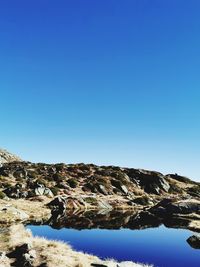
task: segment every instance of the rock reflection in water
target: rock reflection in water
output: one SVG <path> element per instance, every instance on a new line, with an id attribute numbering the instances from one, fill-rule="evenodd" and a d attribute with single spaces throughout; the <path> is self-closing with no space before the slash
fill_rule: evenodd
<path id="1" fill-rule="evenodd" d="M 168 227 L 173 228 L 187 228 L 188 224 L 188 220 L 173 217 L 164 219 L 157 217 L 146 211 L 140 211 L 140 212 L 112 210 L 111 211 L 105 210 L 99 211 L 76 211 L 78 212 L 69 211 L 63 215 L 57 214 L 54 213 L 51 218 L 46 224 L 47 224 L 54 228 L 59 229 L 63 228 L 86 229 L 92 229 L 96 228 L 105 229 L 118 229 L 122 228 L 137 229 L 144 229 L 149 228 L 158 227 L 162 224 Z"/>
<path id="2" fill-rule="evenodd" d="M 168 229 L 163 226 L 157 227 L 163 222 L 153 217 L 148 217 L 148 213 L 131 213 L 127 211 L 123 212 L 118 211 L 102 212 L 95 213 L 87 211 L 80 213 L 69 213 L 65 216 L 57 218 L 57 220 L 52 218 L 49 222 L 52 226 L 28 226 L 34 235 L 41 236 L 54 240 L 57 239 L 69 243 L 75 250 L 99 256 L 101 258 L 113 258 L 119 261 L 124 261 L 128 260 L 136 262 L 148 262 L 158 266 L 168 267 L 175 266 L 179 267 L 188 266 L 199 267 L 199 255 L 197 250 L 192 248 L 195 246 L 198 240 L 193 237 L 190 243 L 186 242 L 192 233 L 187 230 L 182 230 Z M 179 228 L 179 222 L 174 221 L 171 225 Z"/>
<path id="3" fill-rule="evenodd" d="M 177 199 L 165 198 L 153 206 L 147 206 L 131 209 L 120 211 L 117 209 L 112 209 L 112 205 L 109 205 L 104 209 L 89 211 L 86 206 L 83 208 L 79 207 L 78 205 L 74 206 L 74 199 L 70 198 L 58 197 L 46 205 L 51 209 L 52 217 L 48 223 L 55 227 L 70 227 L 75 228 L 79 227 L 79 229 L 86 228 L 88 229 L 93 228 L 98 228 L 117 229 L 121 227 L 133 229 L 142 229 L 152 227 L 156 227 L 162 224 L 168 227 L 179 228 L 186 228 L 192 230 L 200 231 L 199 217 L 200 213 L 200 206 L 199 202 L 195 200 L 179 201 Z M 73 205 L 69 205 L 72 201 Z"/>

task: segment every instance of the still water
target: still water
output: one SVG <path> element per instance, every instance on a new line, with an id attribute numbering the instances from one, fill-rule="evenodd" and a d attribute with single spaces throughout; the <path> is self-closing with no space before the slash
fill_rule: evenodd
<path id="1" fill-rule="evenodd" d="M 167 228 L 163 226 L 141 230 L 119 229 L 120 230 L 91 229 L 77 230 L 69 228 L 63 228 L 58 230 L 45 225 L 39 226 L 30 225 L 26 227 L 31 230 L 34 235 L 46 237 L 46 238 L 56 240 L 61 240 L 71 245 L 75 250 L 93 254 L 103 259 L 106 258 L 113 258 L 119 261 L 130 261 L 153 264 L 156 267 L 200 267 L 200 250 L 191 248 L 186 241 L 193 233 L 188 230 Z"/>

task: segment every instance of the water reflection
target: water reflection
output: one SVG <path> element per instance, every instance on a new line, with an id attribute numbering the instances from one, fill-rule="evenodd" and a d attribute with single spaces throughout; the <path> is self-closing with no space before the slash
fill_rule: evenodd
<path id="1" fill-rule="evenodd" d="M 146 211 L 142 211 L 138 212 L 138 211 L 132 212 L 134 211 L 105 210 L 100 211 L 76 211 L 78 212 L 69 211 L 62 215 L 58 213 L 54 213 L 50 219 L 45 224 L 49 225 L 53 228 L 59 229 L 64 228 L 72 228 L 81 230 L 82 229 L 93 229 L 97 228 L 102 229 L 119 229 L 121 228 L 138 229 L 154 228 L 163 224 L 167 227 L 174 228 L 185 228 L 187 229 L 189 222 L 187 219 L 177 218 L 178 217 L 164 218 L 160 218 Z"/>
<path id="2" fill-rule="evenodd" d="M 35 235 L 43 236 L 49 239 L 57 239 L 70 243 L 75 249 L 96 255 L 102 258 L 114 258 L 120 261 L 127 260 L 152 263 L 157 267 L 167 267 L 178 266 L 182 267 L 186 266 L 199 267 L 200 257 L 199 250 L 192 248 L 186 241 L 193 234 L 188 230 L 169 229 L 172 228 L 188 228 L 189 221 L 180 217 L 160 218 L 144 210 L 135 212 L 128 210 L 124 211 L 114 210 L 88 211 L 68 211 L 64 214 L 54 212 L 49 220 L 42 223 L 46 225 L 38 226 L 31 225 L 26 227 L 31 229 Z"/>
<path id="3" fill-rule="evenodd" d="M 79 222 L 74 224 L 77 228 L 81 228 L 81 231 L 73 228 L 54 229 L 49 226 L 27 226 L 30 228 L 34 235 L 43 236 L 49 239 L 60 240 L 70 244 L 75 250 L 80 251 L 98 256 L 103 259 L 108 258 L 113 258 L 119 261 L 128 261 L 148 263 L 152 264 L 156 267 L 184 267 L 188 266 L 195 267 L 199 267 L 200 257 L 199 251 L 190 247 L 186 240 L 191 236 L 191 232 L 187 230 L 181 230 L 166 228 L 163 226 L 141 230 L 119 229 L 121 230 L 105 229 L 83 229 L 83 225 Z M 105 224 L 99 223 L 97 220 L 95 224 L 89 224 L 90 220 L 85 222 L 85 227 L 89 225 L 91 228 L 96 227 L 113 227 L 113 222 L 106 221 Z M 117 221 L 117 216 L 114 223 L 117 228 L 120 227 L 121 222 Z M 67 225 L 71 225 L 72 221 Z"/>

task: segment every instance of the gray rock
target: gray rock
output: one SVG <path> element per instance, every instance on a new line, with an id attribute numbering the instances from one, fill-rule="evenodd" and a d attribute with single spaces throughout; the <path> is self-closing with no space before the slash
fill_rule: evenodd
<path id="1" fill-rule="evenodd" d="M 14 155 L 3 149 L 0 149 L 0 165 L 3 165 L 1 164 L 17 161 L 22 161 L 18 156 Z"/>
<path id="2" fill-rule="evenodd" d="M 124 185 L 121 186 L 121 190 L 124 194 L 128 195 L 129 192 L 126 186 Z"/>
<path id="3" fill-rule="evenodd" d="M 186 214 L 195 213 L 200 214 L 200 202 L 190 200 L 186 201 L 175 201 L 172 199 L 163 199 L 162 201 L 157 204 L 149 210 L 150 212 L 156 214 L 157 216 L 164 217 L 175 214 Z"/>
<path id="4" fill-rule="evenodd" d="M 44 195 L 45 189 L 45 187 L 37 187 L 37 189 L 36 187 L 34 191 L 36 196 L 40 196 Z"/>
<path id="5" fill-rule="evenodd" d="M 134 179 L 138 181 L 139 186 L 143 188 L 145 192 L 150 193 L 156 194 L 160 194 L 161 192 L 161 190 L 167 192 L 169 191 L 170 187 L 169 183 L 168 183 L 163 174 L 159 173 L 159 172 L 143 170 L 144 169 L 128 169 L 128 174 L 131 179 Z"/>
<path id="6" fill-rule="evenodd" d="M 54 195 L 50 189 L 48 188 L 42 187 L 38 187 L 34 189 L 34 192 L 36 196 L 40 196 L 45 195 L 49 197 L 54 197 Z"/>
<path id="7" fill-rule="evenodd" d="M 45 188 L 44 195 L 45 195 L 49 197 L 54 197 L 54 194 L 52 192 L 49 188 Z"/>
<path id="8" fill-rule="evenodd" d="M 0 261 L 4 260 L 6 256 L 6 253 L 1 251 L 0 252 Z"/>
<path id="9" fill-rule="evenodd" d="M 191 247 L 196 249 L 200 249 L 200 236 L 194 235 L 192 236 L 187 239 L 187 240 L 188 243 Z"/>
<path id="10" fill-rule="evenodd" d="M 181 202 L 168 204 L 166 207 L 167 212 L 170 213 L 177 214 L 175 213 L 185 214 L 194 213 L 192 212 L 196 213 L 200 213 L 200 203 L 196 202 L 192 202 L 189 201 L 185 202 Z"/>
<path id="11" fill-rule="evenodd" d="M 105 201 L 103 200 L 99 200 L 98 203 L 98 207 L 101 209 L 105 209 L 112 210 L 113 209 L 112 206 Z"/>
<path id="12" fill-rule="evenodd" d="M 99 184 L 101 185 L 98 185 L 98 188 L 99 192 L 105 195 L 108 195 L 108 193 L 103 185 Z"/>

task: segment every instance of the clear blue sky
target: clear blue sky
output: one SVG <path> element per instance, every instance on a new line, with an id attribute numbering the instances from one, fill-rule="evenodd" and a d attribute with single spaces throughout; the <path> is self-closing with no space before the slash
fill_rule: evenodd
<path id="1" fill-rule="evenodd" d="M 200 156 L 200 1 L 166 0 L 78 0 L 17 0 L 9 0 L 0 2 L 0 138 L 0 145 L 30 161 L 55 162 L 91 162 L 99 164 L 129 166 L 158 170 L 165 173 L 176 172 L 200 180 L 199 160 Z"/>

